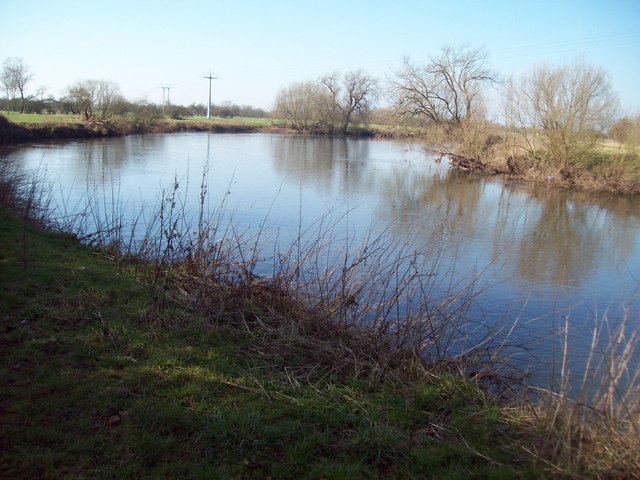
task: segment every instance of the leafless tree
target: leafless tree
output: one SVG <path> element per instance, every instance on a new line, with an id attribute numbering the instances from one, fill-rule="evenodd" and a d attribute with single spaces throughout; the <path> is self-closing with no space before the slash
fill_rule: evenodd
<path id="1" fill-rule="evenodd" d="M 483 86 L 497 82 L 497 75 L 489 68 L 487 55 L 484 49 L 465 46 L 456 48 L 445 46 L 437 57 L 431 57 L 427 65 L 415 65 L 406 57 L 400 70 L 396 72 L 390 81 L 390 91 L 393 104 L 401 115 L 412 117 L 422 116 L 432 123 L 460 125 L 464 121 L 472 119 L 482 105 L 482 94 Z"/>
<path id="2" fill-rule="evenodd" d="M 21 100 L 20 113 L 24 113 L 25 101 L 25 92 L 27 84 L 33 79 L 33 74 L 29 66 L 25 64 L 22 58 L 16 57 L 11 57 L 4 60 L 2 71 L 0 75 L 0 79 L 8 99 L 11 100 L 19 94 Z"/>
<path id="3" fill-rule="evenodd" d="M 125 101 L 120 94 L 118 85 L 112 82 L 103 80 L 83 80 L 77 82 L 68 88 L 66 98 L 67 102 L 72 105 L 75 111 L 83 116 L 85 121 L 107 120 L 114 115 L 119 107 Z"/>
<path id="4" fill-rule="evenodd" d="M 371 107 L 371 103 L 377 95 L 377 83 L 375 79 L 371 77 L 361 70 L 356 70 L 345 73 L 341 79 L 338 74 L 334 74 L 325 76 L 320 79 L 320 83 L 328 90 L 330 102 L 325 108 L 325 115 L 332 120 L 334 125 L 339 123 L 339 131 L 345 134 L 355 115 L 359 116 L 361 121 L 365 121 Z"/>
<path id="5" fill-rule="evenodd" d="M 274 109 L 277 116 L 285 121 L 294 129 L 298 131 L 308 131 L 315 130 L 318 126 L 322 119 L 321 114 L 323 106 L 328 104 L 328 99 L 324 90 L 318 82 L 310 81 L 294 83 L 280 90 L 276 97 Z"/>
<path id="6" fill-rule="evenodd" d="M 619 104 L 616 96 L 612 90 L 605 71 L 599 68 L 580 61 L 557 67 L 546 65 L 534 69 L 511 87 L 511 111 L 516 124 L 530 153 L 547 161 L 563 167 L 589 155 L 597 144 L 599 136 L 608 131 L 617 116 Z M 542 145 L 533 144 L 538 136 L 542 138 Z"/>

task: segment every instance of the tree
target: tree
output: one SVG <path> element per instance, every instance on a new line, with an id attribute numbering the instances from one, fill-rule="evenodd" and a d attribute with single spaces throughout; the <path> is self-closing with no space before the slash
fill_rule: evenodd
<path id="1" fill-rule="evenodd" d="M 456 48 L 445 46 L 437 57 L 431 57 L 429 63 L 421 66 L 413 64 L 408 58 L 404 58 L 402 67 L 390 81 L 390 88 L 393 105 L 401 115 L 411 117 L 422 116 L 432 123 L 459 125 L 464 121 L 468 121 L 476 115 L 482 106 L 482 94 L 483 86 L 497 82 L 496 75 L 488 67 L 487 53 L 482 49 L 474 49 L 468 46 Z"/>
<path id="2" fill-rule="evenodd" d="M 120 95 L 118 85 L 112 82 L 103 80 L 81 80 L 67 88 L 66 102 L 73 107 L 74 112 L 83 116 L 85 121 L 106 120 L 113 116 L 124 103 L 124 98 Z"/>
<path id="3" fill-rule="evenodd" d="M 11 57 L 4 60 L 2 71 L 0 75 L 0 80 L 7 96 L 8 100 L 12 100 L 19 93 L 21 101 L 20 113 L 24 113 L 25 101 L 25 92 L 27 84 L 33 79 L 33 74 L 29 66 L 25 64 L 22 58 L 16 57 Z"/>
<path id="4" fill-rule="evenodd" d="M 524 76 L 517 85 L 512 86 L 511 99 L 512 105 L 510 109 L 524 140 L 527 150 L 534 155 L 550 163 L 565 167 L 592 153 L 600 137 L 607 131 L 617 116 L 618 108 L 618 100 L 611 88 L 605 70 L 582 62 L 573 63 L 555 67 L 547 65 L 536 68 Z M 539 133 L 543 142 L 542 149 L 535 148 L 534 142 Z"/>
<path id="5" fill-rule="evenodd" d="M 354 115 L 358 115 L 364 122 L 370 110 L 372 100 L 377 96 L 377 81 L 361 70 L 347 72 L 342 78 L 342 83 L 337 73 L 320 78 L 321 83 L 328 90 L 329 95 L 324 97 L 330 102 L 323 109 L 325 118 L 332 126 L 338 123 L 340 132 L 346 133 Z"/>
<path id="6" fill-rule="evenodd" d="M 332 133 L 338 128 L 340 132 L 346 133 L 350 125 L 356 117 L 361 121 L 365 121 L 373 100 L 376 96 L 377 82 L 361 70 L 348 72 L 342 76 L 336 73 L 322 77 L 316 82 L 310 81 L 295 83 L 281 90 L 277 95 L 274 109 L 276 114 L 298 131 L 321 131 L 327 133 Z"/>
<path id="7" fill-rule="evenodd" d="M 636 115 L 635 117 L 624 117 L 615 122 L 609 131 L 609 136 L 618 143 L 625 144 L 634 147 L 640 144 L 640 115 Z"/>
<path id="8" fill-rule="evenodd" d="M 276 97 L 274 109 L 277 116 L 286 122 L 294 129 L 298 131 L 310 131 L 318 129 L 322 122 L 321 113 L 323 109 L 322 106 L 327 104 L 330 100 L 324 90 L 318 82 L 308 81 L 294 83 L 280 90 Z"/>

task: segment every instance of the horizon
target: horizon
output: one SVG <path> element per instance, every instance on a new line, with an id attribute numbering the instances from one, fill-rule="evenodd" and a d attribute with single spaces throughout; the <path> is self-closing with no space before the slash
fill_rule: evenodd
<path id="1" fill-rule="evenodd" d="M 113 80 L 127 100 L 144 100 L 160 105 L 164 86 L 169 85 L 172 105 L 206 104 L 209 85 L 204 76 L 210 71 L 219 78 L 213 82 L 213 104 L 227 102 L 271 110 L 278 91 L 292 83 L 315 79 L 327 73 L 362 69 L 382 82 L 402 64 L 403 56 L 423 65 L 445 45 L 485 47 L 490 67 L 503 77 L 519 76 L 542 64 L 565 64 L 579 59 L 606 70 L 614 92 L 618 95 L 623 114 L 632 115 L 640 112 L 640 89 L 636 88 L 640 72 L 640 3 L 632 0 L 539 2 L 513 5 L 505 0 L 491 1 L 484 5 L 469 1 L 442 3 L 402 0 L 392 4 L 388 2 L 326 1 L 320 8 L 310 3 L 241 1 L 232 3 L 191 1 L 181 2 L 124 2 L 120 0 L 108 3 L 65 1 L 2 0 L 0 7 L 0 58 L 21 57 L 35 75 L 27 90 L 31 95 L 44 86 L 46 96 L 61 97 L 66 88 L 80 79 Z"/>

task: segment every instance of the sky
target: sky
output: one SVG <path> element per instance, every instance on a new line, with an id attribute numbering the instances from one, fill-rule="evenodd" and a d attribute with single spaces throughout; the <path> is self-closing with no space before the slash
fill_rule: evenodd
<path id="1" fill-rule="evenodd" d="M 542 64 L 561 64 L 579 59 L 604 69 L 626 115 L 640 113 L 640 0 L 464 0 L 333 0 L 315 1 L 255 0 L 164 1 L 130 0 L 0 0 L 0 60 L 20 56 L 35 74 L 28 88 L 31 93 L 44 86 L 47 95 L 60 97 L 68 86 L 82 79 L 110 80 L 118 84 L 125 98 L 161 104 L 163 97 L 162 85 L 170 85 L 170 101 L 175 104 L 207 103 L 209 83 L 203 75 L 213 72 L 213 104 L 225 101 L 271 110 L 278 91 L 293 82 L 313 80 L 325 74 L 361 69 L 384 82 L 407 56 L 417 64 L 425 63 L 445 45 L 485 47 L 490 66 L 504 78 L 521 75 Z"/>

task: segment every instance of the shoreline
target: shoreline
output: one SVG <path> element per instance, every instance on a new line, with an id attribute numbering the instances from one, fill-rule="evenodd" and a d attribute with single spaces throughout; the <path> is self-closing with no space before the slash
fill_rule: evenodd
<path id="1" fill-rule="evenodd" d="M 301 134 L 284 126 L 272 124 L 254 124 L 230 120 L 228 124 L 215 120 L 163 120 L 151 123 L 120 122 L 72 123 L 45 122 L 41 123 L 16 123 L 8 119 L 0 113 L 0 148 L 10 146 L 48 140 L 67 140 L 104 138 L 146 134 L 196 132 L 227 133 L 277 133 L 295 135 Z M 528 159 L 507 154 L 500 150 L 486 152 L 481 160 L 447 153 L 439 156 L 447 158 L 452 168 L 469 171 L 486 176 L 499 176 L 505 179 L 541 185 L 545 184 L 559 189 L 630 196 L 640 195 L 640 184 L 615 173 L 605 172 L 598 173 L 582 168 L 552 168 L 542 169 L 536 166 Z M 400 140 L 415 140 L 420 138 L 415 132 L 387 131 L 374 128 L 358 128 L 348 133 L 346 137 Z"/>

